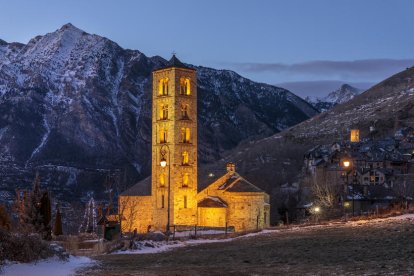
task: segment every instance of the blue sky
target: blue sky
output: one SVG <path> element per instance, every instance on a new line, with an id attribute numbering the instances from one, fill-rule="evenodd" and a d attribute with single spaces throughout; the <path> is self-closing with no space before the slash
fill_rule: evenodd
<path id="1" fill-rule="evenodd" d="M 345 82 L 366 85 L 377 82 L 394 73 L 414 64 L 414 38 L 413 34 L 414 20 L 414 1 L 408 0 L 302 0 L 279 1 L 275 0 L 226 0 L 192 1 L 188 0 L 162 1 L 107 1 L 103 0 L 39 1 L 0 0 L 0 39 L 25 43 L 34 36 L 54 31 L 69 22 L 85 31 L 107 37 L 125 48 L 137 49 L 149 56 L 158 55 L 168 58 L 174 50 L 183 62 L 223 69 L 231 69 L 251 79 L 272 84 L 301 83 Z M 296 93 L 302 94 L 307 92 L 306 86 Z"/>

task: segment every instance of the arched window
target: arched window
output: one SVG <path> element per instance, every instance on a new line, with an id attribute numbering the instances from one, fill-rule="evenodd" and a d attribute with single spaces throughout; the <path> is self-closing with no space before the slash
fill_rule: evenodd
<path id="1" fill-rule="evenodd" d="M 181 128 L 181 139 L 184 144 L 185 142 L 185 128 Z"/>
<path id="2" fill-rule="evenodd" d="M 165 96 L 168 95 L 169 89 L 169 87 L 168 82 L 169 82 L 168 78 L 164 78 L 159 81 L 159 95 Z"/>
<path id="3" fill-rule="evenodd" d="M 189 105 L 187 104 L 181 104 L 181 115 L 182 119 L 189 119 L 188 115 L 188 111 Z"/>
<path id="4" fill-rule="evenodd" d="M 187 143 L 190 143 L 190 128 L 186 128 L 186 132 L 185 139 Z"/>
<path id="5" fill-rule="evenodd" d="M 160 143 L 166 143 L 167 141 L 167 130 L 165 128 L 161 128 L 160 131 Z"/>
<path id="6" fill-rule="evenodd" d="M 189 153 L 186 151 L 185 150 L 182 154 L 182 165 L 188 165 L 189 161 Z"/>
<path id="7" fill-rule="evenodd" d="M 160 107 L 160 119 L 163 120 L 167 120 L 168 118 L 168 105 L 161 104 Z"/>
<path id="8" fill-rule="evenodd" d="M 182 128 L 181 130 L 182 142 L 185 143 L 190 143 L 190 128 Z"/>
<path id="9" fill-rule="evenodd" d="M 165 186 L 165 173 L 161 173 L 160 176 L 160 180 L 159 178 L 160 184 L 160 186 L 163 187 Z"/>
<path id="10" fill-rule="evenodd" d="M 188 173 L 184 173 L 182 181 L 182 186 L 184 187 L 188 187 L 189 181 L 189 175 Z"/>
<path id="11" fill-rule="evenodd" d="M 183 95 L 190 95 L 191 93 L 190 79 L 188 78 L 180 78 L 180 94 Z"/>

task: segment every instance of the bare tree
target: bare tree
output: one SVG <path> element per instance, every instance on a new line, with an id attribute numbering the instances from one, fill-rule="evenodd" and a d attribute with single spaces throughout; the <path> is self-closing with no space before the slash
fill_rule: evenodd
<path id="1" fill-rule="evenodd" d="M 133 230 L 134 222 L 138 217 L 138 207 L 137 209 L 138 202 L 135 200 L 130 196 L 124 196 L 120 198 L 118 207 L 119 209 L 119 220 L 121 225 L 121 229 L 126 232 L 132 232 Z"/>
<path id="2" fill-rule="evenodd" d="M 338 201 L 338 197 L 340 188 L 340 186 L 337 180 L 334 176 L 334 172 L 327 172 L 326 170 L 322 170 L 313 175 L 309 175 L 304 179 L 305 183 L 304 184 L 310 187 L 312 195 L 314 199 L 314 203 L 319 206 L 328 209 L 333 209 Z"/>
<path id="3" fill-rule="evenodd" d="M 414 175 L 408 174 L 406 175 L 399 175 L 394 182 L 392 186 L 392 189 L 397 197 L 400 199 L 403 206 L 400 206 L 407 209 L 408 207 L 408 202 L 413 199 L 414 195 Z"/>

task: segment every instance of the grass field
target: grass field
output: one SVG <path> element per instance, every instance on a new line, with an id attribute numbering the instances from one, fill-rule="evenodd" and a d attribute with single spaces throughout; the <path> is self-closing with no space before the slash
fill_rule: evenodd
<path id="1" fill-rule="evenodd" d="M 414 275 L 414 217 L 407 218 L 352 222 L 342 224 L 284 229 L 270 233 L 249 237 L 235 239 L 227 242 L 203 244 L 178 248 L 171 251 L 155 254 L 104 255 L 97 258 L 99 264 L 86 270 L 79 271 L 79 275 Z"/>

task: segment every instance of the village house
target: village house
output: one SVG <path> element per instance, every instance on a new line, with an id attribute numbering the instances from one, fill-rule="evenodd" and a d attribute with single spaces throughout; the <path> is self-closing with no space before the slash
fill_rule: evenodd
<path id="1" fill-rule="evenodd" d="M 410 182 L 410 173 L 413 168 L 412 164 L 413 148 L 411 140 L 413 133 L 412 128 L 404 128 L 397 131 L 395 136 L 380 140 L 366 139 L 362 141 L 359 138 L 359 131 L 351 130 L 349 141 L 327 145 L 318 145 L 306 153 L 304 157 L 304 164 L 305 182 L 314 185 L 324 183 L 337 188 L 332 191 L 337 191 L 335 195 L 337 207 L 359 212 L 368 211 L 380 207 L 386 207 L 403 197 L 411 198 L 411 191 L 402 192 L 398 184 Z"/>

